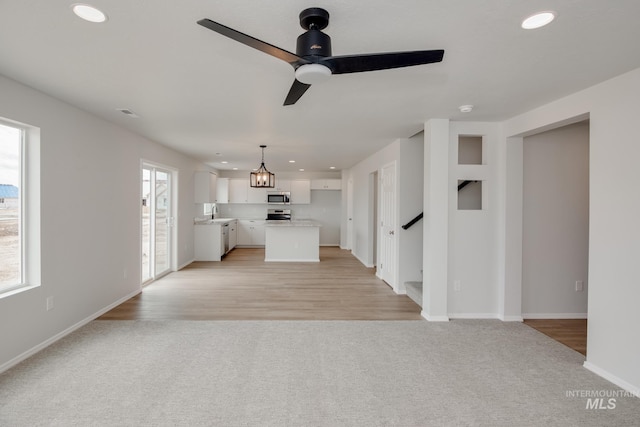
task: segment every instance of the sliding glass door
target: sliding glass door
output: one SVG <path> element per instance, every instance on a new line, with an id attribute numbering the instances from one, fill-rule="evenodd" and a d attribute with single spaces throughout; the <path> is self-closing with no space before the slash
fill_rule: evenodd
<path id="1" fill-rule="evenodd" d="M 142 283 L 148 282 L 169 272 L 171 267 L 171 243 L 173 219 L 172 214 L 172 203 L 171 184 L 172 172 L 144 163 L 142 170 L 142 207 L 141 211 L 142 237 Z"/>

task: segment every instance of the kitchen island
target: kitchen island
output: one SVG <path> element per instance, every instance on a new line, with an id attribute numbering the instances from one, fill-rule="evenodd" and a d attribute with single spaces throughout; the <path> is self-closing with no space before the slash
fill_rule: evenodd
<path id="1" fill-rule="evenodd" d="M 315 221 L 307 220 L 297 220 L 293 221 L 285 220 L 280 221 L 267 221 L 265 224 L 265 262 L 319 262 L 319 229 L 321 224 Z"/>

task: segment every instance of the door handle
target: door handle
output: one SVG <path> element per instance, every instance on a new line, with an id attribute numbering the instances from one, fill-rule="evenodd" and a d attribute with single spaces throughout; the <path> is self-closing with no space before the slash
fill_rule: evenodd
<path id="1" fill-rule="evenodd" d="M 394 230 L 390 230 L 392 231 L 389 231 L 389 235 L 394 235 L 395 234 Z"/>

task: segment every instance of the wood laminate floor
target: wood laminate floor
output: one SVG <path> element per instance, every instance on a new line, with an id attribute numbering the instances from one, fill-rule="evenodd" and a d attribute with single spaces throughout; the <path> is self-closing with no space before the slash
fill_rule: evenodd
<path id="1" fill-rule="evenodd" d="M 523 323 L 562 343 L 582 354 L 586 356 L 587 334 L 587 319 L 526 319 Z"/>
<path id="2" fill-rule="evenodd" d="M 237 248 L 230 252 L 222 262 L 196 262 L 177 272 L 172 273 L 145 287 L 143 292 L 103 315 L 98 319 L 115 320 L 422 320 L 420 307 L 405 295 L 396 295 L 386 283 L 376 277 L 373 269 L 365 267 L 348 251 L 333 247 L 320 247 L 321 263 L 264 263 L 264 249 Z M 586 355 L 586 320 L 546 320 L 524 320 L 526 324 L 581 353 Z"/>
<path id="3" fill-rule="evenodd" d="M 396 295 L 386 283 L 376 277 L 372 268 L 366 268 L 348 251 L 333 247 L 320 247 L 320 263 L 300 263 L 264 262 L 264 249 L 238 248 L 230 252 L 222 262 L 195 262 L 180 271 L 172 273 L 150 284 L 138 295 L 103 315 L 99 319 L 144 320 L 173 319 L 182 320 L 421 320 L 421 308 L 405 295 Z"/>

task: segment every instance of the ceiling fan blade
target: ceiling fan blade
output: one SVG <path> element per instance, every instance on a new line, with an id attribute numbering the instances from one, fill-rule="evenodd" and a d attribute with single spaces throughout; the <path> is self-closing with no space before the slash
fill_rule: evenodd
<path id="1" fill-rule="evenodd" d="M 296 78 L 293 83 L 283 105 L 286 106 L 295 104 L 300 98 L 309 88 L 311 85 L 299 82 Z"/>
<path id="2" fill-rule="evenodd" d="M 353 55 L 328 57 L 320 60 L 319 62 L 329 67 L 333 74 L 341 74 L 389 69 L 439 62 L 443 60 L 444 50 L 427 50 L 425 51 L 415 51 L 388 53 Z"/>
<path id="3" fill-rule="evenodd" d="M 296 67 L 310 62 L 290 52 L 255 38 L 206 18 L 197 21 L 198 24 L 236 41 L 287 62 L 293 66 Z"/>

